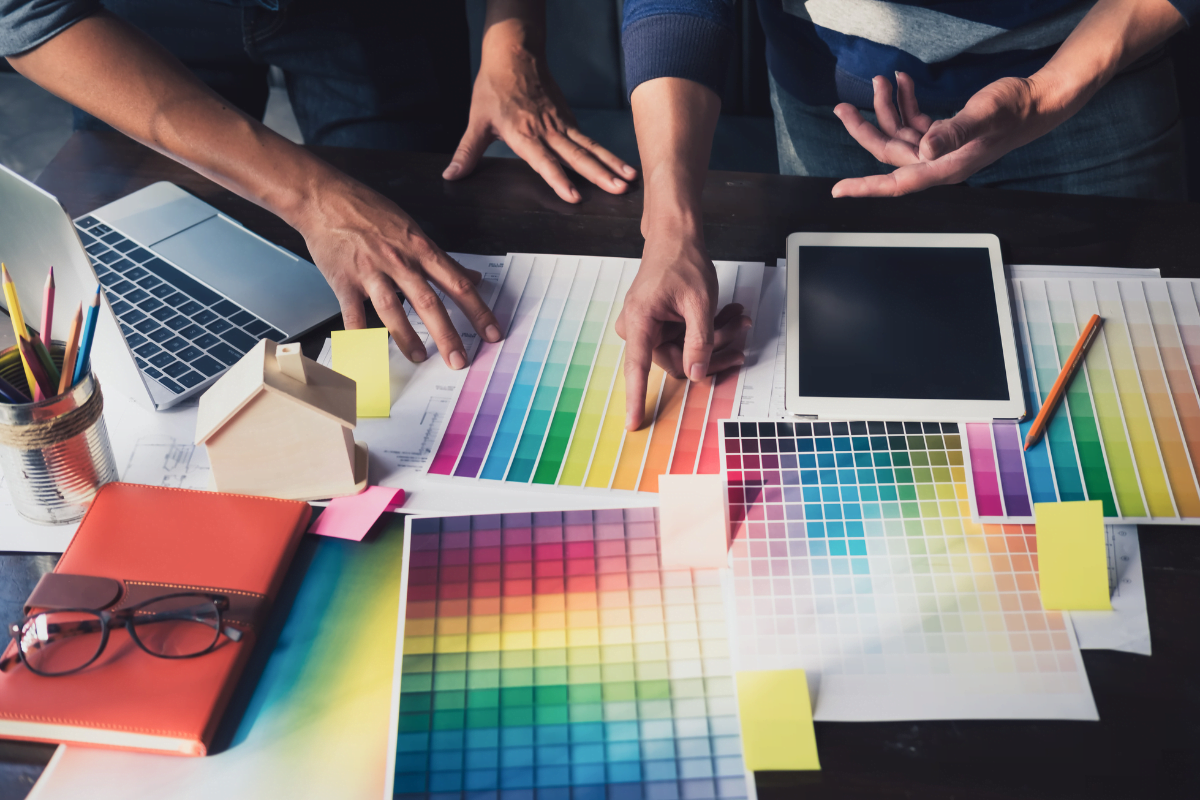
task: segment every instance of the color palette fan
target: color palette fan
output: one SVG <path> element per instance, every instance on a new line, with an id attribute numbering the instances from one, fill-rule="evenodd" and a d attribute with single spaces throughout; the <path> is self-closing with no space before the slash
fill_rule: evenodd
<path id="1" fill-rule="evenodd" d="M 1062 613 L 1042 610 L 1038 596 L 1033 526 L 981 525 L 970 520 L 961 431 L 956 423 L 813 422 L 724 421 L 723 451 L 728 481 L 733 571 L 727 591 L 737 670 L 804 668 L 816 700 L 814 719 L 841 721 L 985 718 L 1097 719 L 1097 714 L 1072 627 Z"/>
<path id="2" fill-rule="evenodd" d="M 501 342 L 482 344 L 470 368 L 428 471 L 430 475 L 540 485 L 656 492 L 658 474 L 717 474 L 720 470 L 717 420 L 734 415 L 740 394 L 741 369 L 735 368 L 695 384 L 669 376 L 656 365 L 649 376 L 646 417 L 654 422 L 635 432 L 626 432 L 622 341 L 616 332 L 616 321 L 640 261 L 569 256 L 510 254 L 508 272 L 493 310 L 508 336 Z M 753 319 L 763 279 L 763 264 L 716 263 L 719 283 L 718 307 L 737 301 Z"/>
<path id="3" fill-rule="evenodd" d="M 747 793 L 719 572 L 661 568 L 654 509 L 635 509 L 410 519 L 410 559 L 401 650 L 396 656 L 400 681 L 394 785 L 396 797 L 654 800 L 745 797 Z"/>
<path id="4" fill-rule="evenodd" d="M 1200 310 L 1197 303 L 1198 282 L 1186 280 L 1017 279 L 1012 282 L 1026 372 L 1030 416 L 1021 424 L 1002 422 L 966 425 L 977 515 L 984 521 L 1032 521 L 1032 503 L 1100 499 L 1108 521 L 1177 523 L 1200 521 L 1200 398 L 1196 387 L 1200 377 Z M 1023 454 L 1023 439 L 1084 325 L 1093 313 L 1105 321 L 1042 440 Z"/>

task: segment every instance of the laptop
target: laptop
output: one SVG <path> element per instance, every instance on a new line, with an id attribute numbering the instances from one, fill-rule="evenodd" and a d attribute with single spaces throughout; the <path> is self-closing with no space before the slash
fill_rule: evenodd
<path id="1" fill-rule="evenodd" d="M 80 301 L 88 305 L 99 281 L 104 298 L 92 353 L 93 367 L 103 383 L 161 411 L 199 395 L 263 337 L 282 343 L 295 339 L 340 313 L 337 299 L 315 265 L 263 239 L 173 183 L 155 183 L 71 221 L 54 196 L 0 166 L 0 261 L 5 262 L 18 288 L 27 325 L 34 326 L 40 319 L 46 269 L 54 265 L 57 286 L 52 338 L 65 341 L 73 310 Z"/>

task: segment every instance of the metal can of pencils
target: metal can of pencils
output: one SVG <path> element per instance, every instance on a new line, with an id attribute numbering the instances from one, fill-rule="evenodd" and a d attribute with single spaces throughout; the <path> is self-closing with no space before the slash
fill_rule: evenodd
<path id="1" fill-rule="evenodd" d="M 38 402 L 19 404 L 0 403 L 0 468 L 16 509 L 23 517 L 40 524 L 63 524 L 81 519 L 99 487 L 117 479 L 117 469 L 102 414 L 103 398 L 99 384 L 90 371 L 64 393 Z M 15 347 L 0 352 L 0 376 L 15 386 L 26 386 L 26 381 L 19 352 Z M 57 366 L 61 366 L 63 347 L 52 346 L 51 355 Z"/>

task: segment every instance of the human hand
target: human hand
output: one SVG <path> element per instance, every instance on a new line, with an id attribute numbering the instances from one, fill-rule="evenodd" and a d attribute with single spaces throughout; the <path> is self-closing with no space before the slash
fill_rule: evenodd
<path id="1" fill-rule="evenodd" d="M 494 342 L 502 338 L 495 317 L 474 288 L 482 278 L 481 273 L 460 266 L 426 236 L 414 220 L 391 201 L 348 177 L 318 195 L 297 225 L 315 262 L 338 298 L 346 330 L 365 328 L 364 300 L 368 298 L 402 352 L 413 362 L 424 361 L 427 349 L 409 322 L 397 290 L 409 301 L 432 336 L 446 364 L 457 371 L 467 365 L 466 351 L 455 327 L 431 283 L 442 289 L 459 307 L 485 341 Z"/>
<path id="2" fill-rule="evenodd" d="M 718 288 L 715 269 L 698 238 L 681 241 L 676 237 L 652 236 L 647 241 L 639 272 L 630 287 L 616 325 L 616 331 L 625 341 L 624 367 L 628 430 L 635 430 L 643 424 L 648 375 L 652 361 L 674 377 L 700 381 L 709 375 L 743 363 L 746 336 L 751 324 L 739 304 L 729 304 L 713 317 Z"/>
<path id="3" fill-rule="evenodd" d="M 912 78 L 905 73 L 897 72 L 898 107 L 893 103 L 891 82 L 879 75 L 873 80 L 875 113 L 880 127 L 870 124 L 853 105 L 842 103 L 833 109 L 852 137 L 879 161 L 898 167 L 893 173 L 840 180 L 833 188 L 833 197 L 900 196 L 938 185 L 958 183 L 1013 150 L 1047 133 L 1076 110 L 1058 102 L 1047 102 L 1037 80 L 1008 77 L 988 85 L 971 97 L 963 109 L 951 118 L 936 121 L 919 111 Z"/>
<path id="4" fill-rule="evenodd" d="M 582 133 L 560 90 L 546 67 L 545 58 L 510 40 L 517 21 L 506 20 L 489 26 L 485 37 L 480 69 L 474 85 L 468 127 L 443 177 L 449 181 L 464 178 L 474 171 L 489 144 L 499 138 L 546 180 L 562 200 L 572 203 L 580 202 L 581 196 L 566 174 L 564 165 L 607 192 L 619 194 L 628 190 L 628 182 L 638 176 L 637 170 Z"/>

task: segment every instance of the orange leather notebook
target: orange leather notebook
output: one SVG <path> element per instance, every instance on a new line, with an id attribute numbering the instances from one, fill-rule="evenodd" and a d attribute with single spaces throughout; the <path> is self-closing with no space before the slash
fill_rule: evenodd
<path id="1" fill-rule="evenodd" d="M 202 586 L 242 598 L 259 597 L 262 607 L 273 600 L 312 512 L 303 502 L 115 483 L 102 487 L 54 572 L 117 579 L 128 593 L 132 583 L 144 593 L 162 583 L 162 594 Z M 252 627 L 235 642 L 223 636 L 215 650 L 195 658 L 165 659 L 154 657 L 137 647 L 123 627 L 112 629 L 106 648 L 96 661 L 78 673 L 56 677 L 41 677 L 19 663 L 0 674 L 0 737 L 203 756 L 257 637 Z M 10 639 L 5 655 L 15 654 L 15 645 Z"/>

